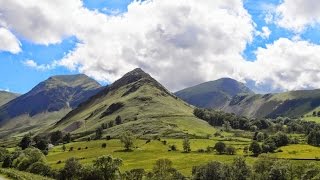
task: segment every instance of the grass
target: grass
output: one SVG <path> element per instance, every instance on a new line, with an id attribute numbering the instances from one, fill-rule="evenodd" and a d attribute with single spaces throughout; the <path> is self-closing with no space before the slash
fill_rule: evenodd
<path id="1" fill-rule="evenodd" d="M 63 167 L 64 163 L 68 158 L 73 157 L 80 159 L 80 162 L 84 164 L 91 164 L 93 160 L 102 155 L 111 155 L 123 159 L 124 163 L 121 169 L 123 171 L 138 168 L 143 168 L 150 172 L 156 160 L 163 158 L 169 159 L 173 161 L 174 167 L 186 175 L 190 175 L 193 166 L 204 164 L 211 161 L 216 160 L 223 162 L 232 162 L 235 157 L 243 154 L 243 147 L 248 145 L 250 141 L 235 140 L 233 141 L 226 141 L 225 143 L 235 146 L 237 150 L 237 155 L 218 155 L 214 152 L 210 153 L 200 153 L 196 151 L 199 149 L 205 149 L 209 146 L 213 146 L 219 139 L 191 139 L 191 145 L 192 153 L 182 153 L 182 139 L 162 139 L 167 141 L 166 145 L 156 139 L 147 144 L 145 140 L 136 140 L 135 145 L 138 147 L 132 152 L 122 152 L 123 148 L 119 140 L 112 140 L 108 141 L 104 140 L 100 140 L 87 142 L 79 142 L 71 143 L 66 145 L 67 149 L 74 146 L 74 150 L 70 152 L 63 152 L 61 146 L 58 146 L 50 150 L 49 154 L 47 157 L 48 163 L 54 168 L 59 168 Z M 176 145 L 178 149 L 176 152 L 168 151 L 170 145 Z M 107 143 L 107 148 L 102 148 L 101 146 L 103 142 Z M 247 161 L 252 163 L 253 158 L 249 157 Z M 63 162 L 58 165 L 57 161 Z M 80 146 L 82 150 L 77 150 Z M 88 150 L 84 148 L 88 146 Z"/>
<path id="2" fill-rule="evenodd" d="M 306 144 L 297 144 L 295 145 L 291 145 L 279 148 L 284 152 L 282 152 L 276 153 L 276 157 L 280 158 L 293 159 L 316 159 L 320 158 L 320 148 L 318 147 L 311 146 Z"/>
<path id="3" fill-rule="evenodd" d="M 56 126 L 51 129 L 51 131 L 58 130 L 64 130 L 71 131 L 74 133 L 79 133 L 87 131 L 94 131 L 103 123 L 107 123 L 114 120 L 119 115 L 123 118 L 124 124 L 109 129 L 104 133 L 113 137 L 119 136 L 124 131 L 131 131 L 140 137 L 153 136 L 158 135 L 160 136 L 181 138 L 186 133 L 197 136 L 201 136 L 205 137 L 208 134 L 212 134 L 215 132 L 215 128 L 210 126 L 209 124 L 196 118 L 193 114 L 193 107 L 178 99 L 166 93 L 151 83 L 147 83 L 141 80 L 128 85 L 123 86 L 100 97 L 95 99 L 91 102 L 76 110 L 77 112 L 74 116 L 70 116 Z M 112 104 L 122 102 L 125 106 L 110 115 L 100 118 L 102 113 Z M 134 86 L 139 83 L 142 84 L 136 91 L 132 92 L 127 95 L 122 96 Z"/>
<path id="4" fill-rule="evenodd" d="M 0 168 L 0 175 L 2 175 L 7 178 L 11 180 L 53 180 L 50 178 L 44 177 L 37 175 L 26 172 L 24 172 L 12 169 L 4 169 Z"/>

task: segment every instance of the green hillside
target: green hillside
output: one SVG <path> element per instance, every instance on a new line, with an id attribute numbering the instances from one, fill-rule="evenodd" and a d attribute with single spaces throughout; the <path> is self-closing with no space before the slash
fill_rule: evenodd
<path id="1" fill-rule="evenodd" d="M 78 105 L 97 93 L 101 87 L 99 83 L 85 75 L 67 75 L 63 76 L 54 76 L 39 84 L 26 94 L 22 95 L 6 104 L 0 107 L 0 139 L 14 135 L 21 135 L 27 132 L 38 132 L 42 129 L 46 128 L 59 120 Z"/>
<path id="2" fill-rule="evenodd" d="M 4 91 L 0 91 L 0 106 L 1 106 L 5 104 L 19 96 L 18 94 L 8 92 Z"/>
<path id="3" fill-rule="evenodd" d="M 122 124 L 107 129 L 105 135 L 117 136 L 127 130 L 131 130 L 135 134 L 141 137 L 152 136 L 157 135 L 170 137 L 180 137 L 187 133 L 193 135 L 198 135 L 203 136 L 214 133 L 214 128 L 205 122 L 196 118 L 193 114 L 193 108 L 189 105 L 173 95 L 149 75 L 144 72 L 140 69 L 135 69 L 125 75 L 120 79 L 107 87 L 88 101 L 82 104 L 76 109 L 71 112 L 54 126 L 51 130 L 62 130 L 66 132 L 79 133 L 89 131 L 95 131 L 96 128 L 101 127 L 102 123 L 108 123 L 115 120 L 118 115 L 122 118 Z"/>
<path id="4" fill-rule="evenodd" d="M 228 78 L 224 78 L 217 80 L 204 83 L 176 92 L 175 95 L 192 105 L 202 108 L 214 108 L 218 109 L 223 107 L 230 102 L 233 96 L 241 94 L 255 94 L 251 90 L 244 85 L 244 84 L 232 79 Z"/>
<path id="5" fill-rule="evenodd" d="M 294 91 L 282 93 L 261 95 L 257 95 L 237 96 L 233 99 L 229 105 L 223 108 L 224 111 L 236 113 L 236 114 L 251 117 L 269 117 L 274 118 L 280 116 L 299 117 L 303 116 L 316 108 L 320 106 L 320 90 L 301 90 L 299 91 Z"/>

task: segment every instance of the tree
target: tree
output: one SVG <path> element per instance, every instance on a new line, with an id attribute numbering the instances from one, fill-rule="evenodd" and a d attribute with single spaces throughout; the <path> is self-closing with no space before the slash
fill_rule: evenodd
<path id="1" fill-rule="evenodd" d="M 254 155 L 254 156 L 258 156 L 262 151 L 261 147 L 259 143 L 255 141 L 254 141 L 250 144 L 249 149 Z"/>
<path id="2" fill-rule="evenodd" d="M 110 156 L 102 156 L 98 158 L 94 161 L 94 165 L 93 165 L 96 169 L 102 173 L 105 180 L 111 180 L 116 179 L 116 176 L 120 175 L 120 166 L 122 166 L 122 160 L 117 158 L 115 159 L 113 159 L 113 157 L 109 155 Z"/>
<path id="3" fill-rule="evenodd" d="M 228 132 L 232 129 L 229 121 L 224 121 L 223 125 L 222 125 L 225 131 Z"/>
<path id="4" fill-rule="evenodd" d="M 106 143 L 102 143 L 101 147 L 104 148 L 108 147 L 107 146 L 107 144 Z"/>
<path id="5" fill-rule="evenodd" d="M 308 144 L 316 146 L 320 146 L 320 132 L 316 130 L 312 130 L 314 131 L 311 131 L 307 137 L 307 140 Z"/>
<path id="6" fill-rule="evenodd" d="M 265 138 L 264 133 L 260 132 L 258 133 L 257 134 L 256 139 L 258 142 L 262 142 Z"/>
<path id="7" fill-rule="evenodd" d="M 320 111 L 318 111 L 317 116 L 320 117 Z"/>
<path id="8" fill-rule="evenodd" d="M 110 128 L 114 126 L 114 121 L 110 121 L 108 124 L 108 128 Z"/>
<path id="9" fill-rule="evenodd" d="M 49 176 L 51 174 L 51 170 L 50 166 L 49 166 L 42 162 L 36 162 L 32 164 L 31 164 L 27 171 L 32 173 L 35 174 L 36 174 L 44 176 Z"/>
<path id="10" fill-rule="evenodd" d="M 115 120 L 116 125 L 118 125 L 122 124 L 122 120 L 121 116 L 118 115 Z"/>
<path id="11" fill-rule="evenodd" d="M 67 148 L 66 148 L 65 144 L 63 144 L 62 149 L 64 152 L 65 152 Z"/>
<path id="12" fill-rule="evenodd" d="M 173 180 L 180 180 L 185 179 L 185 177 L 175 169 L 172 166 L 172 161 L 171 161 L 168 159 L 161 159 L 157 160 L 153 168 L 153 178 L 150 179 Z"/>
<path id="13" fill-rule="evenodd" d="M 102 137 L 103 131 L 104 130 L 100 127 L 96 129 L 95 134 L 96 132 L 95 138 L 97 139 L 101 139 Z"/>
<path id="14" fill-rule="evenodd" d="M 216 143 L 214 147 L 214 148 L 219 154 L 223 154 L 225 152 L 226 146 L 224 142 L 219 141 L 219 142 Z"/>
<path id="15" fill-rule="evenodd" d="M 133 169 L 129 171 L 126 171 L 123 176 L 123 179 L 126 180 L 142 180 L 145 173 L 145 170 L 143 169 Z"/>
<path id="16" fill-rule="evenodd" d="M 9 152 L 6 148 L 0 147 L 0 162 L 3 162 L 5 158 L 9 155 Z"/>
<path id="17" fill-rule="evenodd" d="M 225 150 L 226 152 L 226 154 L 231 155 L 235 155 L 236 153 L 236 148 L 230 145 L 231 146 L 227 146 Z"/>
<path id="18" fill-rule="evenodd" d="M 48 149 L 48 144 L 49 144 L 47 139 L 43 138 L 40 139 L 36 142 L 35 147 L 39 149 L 40 150 L 45 154 L 46 151 L 47 153 Z"/>
<path id="19" fill-rule="evenodd" d="M 50 136 L 50 139 L 52 144 L 56 144 L 62 139 L 63 135 L 61 131 L 54 131 L 56 132 L 52 132 Z"/>
<path id="20" fill-rule="evenodd" d="M 63 169 L 62 169 L 60 173 L 61 179 L 71 180 L 78 179 L 79 176 L 80 178 L 81 172 L 83 167 L 82 166 L 76 158 L 71 158 L 67 160 Z"/>
<path id="21" fill-rule="evenodd" d="M 277 161 L 272 167 L 269 173 L 269 179 L 282 180 L 287 180 L 288 178 L 288 169 L 287 164 L 283 161 Z"/>
<path id="22" fill-rule="evenodd" d="M 3 161 L 2 168 L 11 168 L 12 166 L 12 159 L 10 155 L 6 155 L 8 156 L 5 156 Z"/>
<path id="23" fill-rule="evenodd" d="M 235 158 L 232 164 L 232 172 L 234 179 L 241 180 L 245 180 L 249 177 L 251 172 L 250 169 L 246 163 L 245 159 L 241 157 L 236 157 L 238 158 Z"/>
<path id="24" fill-rule="evenodd" d="M 185 138 L 183 141 L 183 149 L 185 153 L 187 153 L 191 151 L 190 142 L 189 138 Z"/>
<path id="25" fill-rule="evenodd" d="M 315 111 L 313 111 L 313 116 L 316 117 L 317 116 L 317 112 Z"/>
<path id="26" fill-rule="evenodd" d="M 123 144 L 126 151 L 130 151 L 134 145 L 134 139 L 135 139 L 132 133 L 130 132 L 126 132 L 121 136 L 120 140 L 122 144 Z"/>
<path id="27" fill-rule="evenodd" d="M 198 166 L 194 166 L 192 169 L 192 179 L 203 180 L 218 180 L 227 179 L 231 179 L 231 173 L 228 173 L 230 168 L 227 166 L 221 163 L 221 162 L 214 161 L 212 162 L 207 163 L 209 164 Z"/>
<path id="28" fill-rule="evenodd" d="M 23 150 L 31 146 L 32 142 L 31 137 L 30 135 L 25 135 L 22 139 L 19 144 L 19 148 L 20 146 L 22 150 Z"/>
<path id="29" fill-rule="evenodd" d="M 261 179 L 268 177 L 268 173 L 269 173 L 272 167 L 276 160 L 269 156 L 264 154 L 261 154 L 258 159 L 254 162 L 253 167 L 253 169 L 257 176 Z"/>
<path id="30" fill-rule="evenodd" d="M 67 135 L 66 133 L 64 137 L 63 135 L 63 142 L 66 143 L 70 143 L 72 140 L 71 134 L 69 133 L 67 133 Z"/>

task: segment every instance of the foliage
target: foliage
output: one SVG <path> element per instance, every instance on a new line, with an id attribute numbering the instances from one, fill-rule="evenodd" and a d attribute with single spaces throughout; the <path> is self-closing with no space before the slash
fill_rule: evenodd
<path id="1" fill-rule="evenodd" d="M 214 148 L 219 154 L 223 154 L 225 152 L 226 148 L 226 144 L 223 142 L 220 141 L 216 143 L 214 147 Z"/>
<path id="2" fill-rule="evenodd" d="M 262 151 L 261 147 L 259 143 L 255 141 L 254 141 L 250 144 L 249 149 L 253 154 L 254 156 L 258 156 Z"/>
<path id="3" fill-rule="evenodd" d="M 134 139 L 135 141 L 134 135 L 130 132 L 126 132 L 123 134 L 122 135 L 120 139 L 121 143 L 123 144 L 126 151 L 128 151 L 132 149 L 134 145 Z"/>
<path id="4" fill-rule="evenodd" d="M 190 142 L 189 138 L 184 138 L 183 143 L 183 149 L 185 153 L 187 153 L 191 151 Z"/>
<path id="5" fill-rule="evenodd" d="M 63 133 L 60 131 L 54 131 L 56 132 L 52 132 L 50 135 L 50 140 L 52 144 L 59 144 L 57 143 L 61 141 L 63 137 Z"/>
<path id="6" fill-rule="evenodd" d="M 60 175 L 59 179 L 67 180 L 71 180 L 79 178 L 81 176 L 81 172 L 83 168 L 83 167 L 80 163 L 76 158 L 71 158 L 67 160 L 63 169 L 60 170 Z"/>
<path id="7" fill-rule="evenodd" d="M 22 150 L 23 150 L 30 147 L 32 144 L 32 140 L 30 135 L 25 135 L 22 139 L 19 144 L 19 148 L 20 146 Z"/>
<path id="8" fill-rule="evenodd" d="M 108 155 L 110 156 L 103 156 L 96 159 L 93 164 L 94 168 L 96 168 L 97 171 L 102 173 L 105 180 L 111 180 L 116 179 L 116 177 L 120 175 L 120 171 L 119 169 L 122 164 L 122 160 L 117 158 L 115 160 L 112 156 Z"/>

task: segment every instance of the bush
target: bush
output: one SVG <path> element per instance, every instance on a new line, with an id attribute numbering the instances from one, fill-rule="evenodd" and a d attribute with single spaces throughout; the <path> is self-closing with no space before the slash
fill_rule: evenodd
<path id="1" fill-rule="evenodd" d="M 214 148 L 219 154 L 223 154 L 225 151 L 226 147 L 225 143 L 220 141 L 221 142 L 217 142 L 214 147 Z"/>
<path id="2" fill-rule="evenodd" d="M 70 147 L 69 150 L 69 151 L 73 151 L 74 147 Z"/>
<path id="3" fill-rule="evenodd" d="M 101 147 L 104 148 L 108 147 L 107 146 L 107 144 L 106 143 L 102 143 Z"/>
<path id="4" fill-rule="evenodd" d="M 170 150 L 175 151 L 177 151 L 177 149 L 176 145 L 171 145 L 170 148 Z"/>
<path id="5" fill-rule="evenodd" d="M 45 176 L 49 176 L 51 174 L 51 170 L 50 166 L 49 166 L 42 162 L 37 162 L 31 165 L 30 166 L 27 171 L 31 172 L 31 173 L 40 175 Z"/>
<path id="6" fill-rule="evenodd" d="M 235 147 L 231 146 L 228 146 L 226 149 L 226 154 L 231 155 L 235 155 L 236 154 L 236 150 Z"/>

